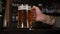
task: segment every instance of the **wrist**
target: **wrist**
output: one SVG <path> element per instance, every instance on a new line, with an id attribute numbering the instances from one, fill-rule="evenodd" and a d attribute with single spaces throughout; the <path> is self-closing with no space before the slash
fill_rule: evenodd
<path id="1" fill-rule="evenodd" d="M 45 18 L 44 19 L 45 15 L 41 14 L 39 15 L 37 15 L 36 20 L 37 21 L 43 21 Z"/>

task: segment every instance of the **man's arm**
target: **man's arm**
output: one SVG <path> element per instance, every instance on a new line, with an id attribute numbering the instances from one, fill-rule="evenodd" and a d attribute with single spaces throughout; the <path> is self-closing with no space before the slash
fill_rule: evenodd
<path id="1" fill-rule="evenodd" d="M 55 23 L 55 17 L 47 15 L 44 14 L 44 20 L 43 18 L 42 22 L 47 24 L 52 25 Z"/>
<path id="2" fill-rule="evenodd" d="M 36 18 L 34 20 L 42 22 L 47 24 L 52 25 L 55 23 L 55 17 L 43 14 L 42 12 L 38 7 L 34 6 L 33 6 L 31 10 L 32 10 L 34 14 L 35 11 Z"/>

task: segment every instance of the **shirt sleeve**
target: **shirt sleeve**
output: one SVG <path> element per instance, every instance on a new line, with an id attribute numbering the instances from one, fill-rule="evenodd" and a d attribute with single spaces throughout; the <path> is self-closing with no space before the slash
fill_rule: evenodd
<path id="1" fill-rule="evenodd" d="M 37 21 L 33 23 L 33 28 L 42 29 L 50 29 L 55 25 L 51 25 L 38 21 Z"/>

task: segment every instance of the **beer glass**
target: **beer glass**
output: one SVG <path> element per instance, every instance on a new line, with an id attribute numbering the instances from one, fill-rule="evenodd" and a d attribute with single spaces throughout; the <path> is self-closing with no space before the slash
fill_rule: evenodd
<path id="1" fill-rule="evenodd" d="M 33 14 L 31 10 L 31 7 L 33 7 L 27 4 L 22 4 L 18 6 L 18 28 L 32 28 L 32 24 L 33 20 L 32 17 L 33 19 Z"/>

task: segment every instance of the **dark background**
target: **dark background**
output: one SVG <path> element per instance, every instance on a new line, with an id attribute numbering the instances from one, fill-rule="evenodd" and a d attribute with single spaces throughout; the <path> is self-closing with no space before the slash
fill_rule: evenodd
<path id="1" fill-rule="evenodd" d="M 31 4 L 39 7 L 38 4 L 41 3 L 43 5 L 42 8 L 45 8 L 47 4 L 48 8 L 53 7 L 54 8 L 54 5 L 58 5 L 56 6 L 57 8 L 60 9 L 60 3 L 59 0 L 21 0 L 21 4 Z M 2 14 L 3 16 L 0 22 L 1 24 L 3 24 L 3 17 L 4 17 L 5 7 L 6 4 L 5 3 L 6 3 L 6 0 L 1 0 L 3 3 L 2 3 L 2 8 L 4 7 L 4 9 L 2 9 L 2 12 L 0 12 L 0 14 Z M 15 27 L 16 26 L 16 23 L 13 23 L 13 24 L 11 23 L 12 25 L 10 27 Z M 55 13 L 55 14 L 51 14 L 51 15 L 60 15 Z M 15 2 L 18 2 L 18 0 L 14 0 Z M 35 32 L 40 32 L 40 31 L 33 31 L 35 33 Z M 58 22 L 59 23 L 60 21 L 59 21 L 59 18 L 57 19 L 59 22 Z M 48 15 L 50 15 L 49 12 Z M 60 27 L 60 25 L 57 24 Z M 0 28 L 2 25 L 1 25 Z M 28 31 L 31 32 L 31 31 Z M 11 11 L 13 11 L 11 10 Z M 15 24 L 15 26 L 14 25 Z M 28 32 L 26 31 L 26 32 Z M 19 0 L 20 1 L 20 0 Z M 15 7 L 14 8 L 15 8 Z M 45 13 L 46 14 L 46 13 Z M 11 14 L 12 15 L 12 14 Z M 24 31 L 25 32 L 25 31 Z M 47 31 L 46 31 L 47 32 Z M 23 32 L 22 33 L 23 33 Z M 25 34 L 25 33 L 24 34 Z"/>

